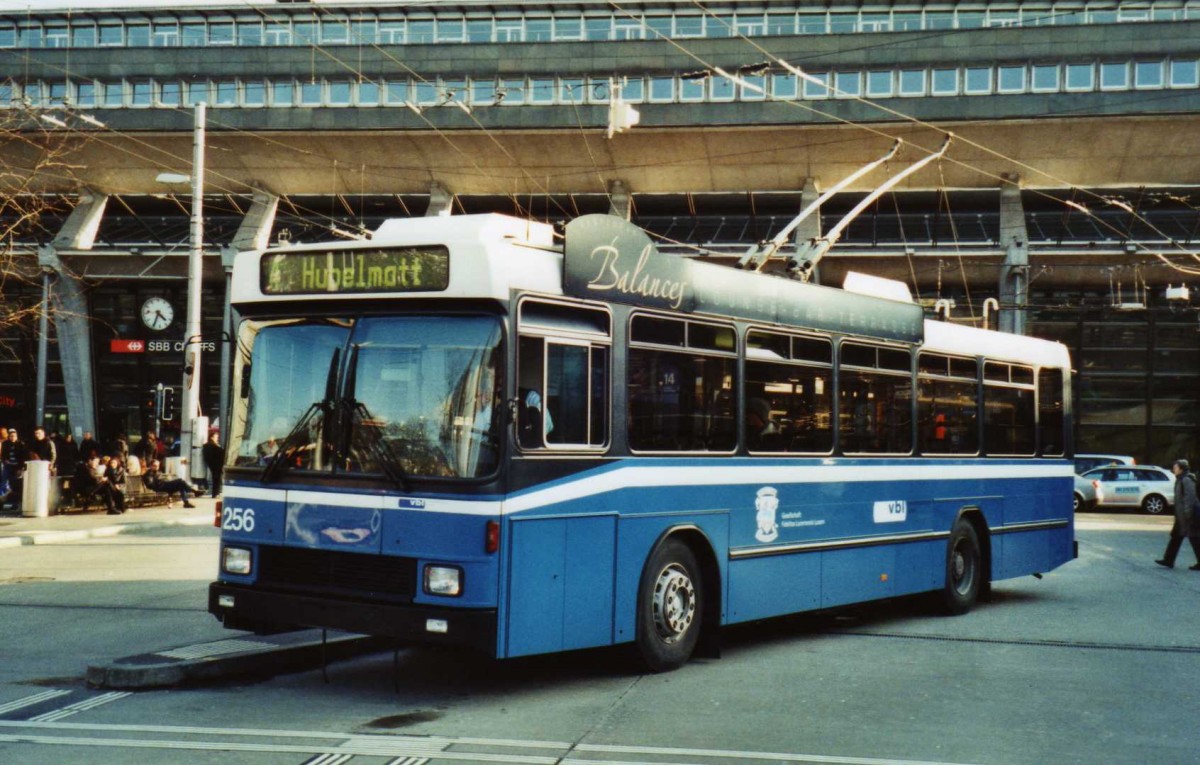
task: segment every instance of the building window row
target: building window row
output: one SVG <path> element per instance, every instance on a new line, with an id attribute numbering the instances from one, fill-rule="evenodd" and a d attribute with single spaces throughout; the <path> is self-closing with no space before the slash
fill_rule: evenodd
<path id="1" fill-rule="evenodd" d="M 1035 4 L 1000 9 L 983 6 L 935 10 L 912 6 L 873 10 L 851 9 L 776 9 L 705 14 L 693 9 L 683 12 L 540 13 L 479 15 L 445 14 L 414 14 L 324 11 L 308 15 L 287 15 L 271 12 L 249 15 L 178 17 L 134 16 L 109 20 L 57 17 L 0 21 L 0 48 L 189 47 L 216 46 L 276 46 L 604 41 L 774 36 L 969 29 L 999 27 L 1099 24 L 1200 19 L 1200 5 L 1175 1 L 1114 8 L 1112 2 L 1094 3 Z"/>
<path id="2" fill-rule="evenodd" d="M 456 102 L 470 107 L 489 106 L 608 104 L 613 80 L 608 78 L 519 77 L 509 78 L 437 78 L 434 82 L 402 78 L 358 79 L 349 77 L 308 79 L 282 78 L 246 78 L 190 81 L 145 79 L 0 82 L 0 108 L 22 103 L 37 107 L 118 108 L 175 108 L 203 102 L 219 108 L 254 107 L 299 107 L 444 106 Z M 805 80 L 789 73 L 744 76 L 741 83 L 721 76 L 669 75 L 621 78 L 623 99 L 632 103 L 669 103 L 872 98 L 1177 89 L 1200 88 L 1200 70 L 1197 59 L 1152 60 L 868 70 L 811 71 Z"/>

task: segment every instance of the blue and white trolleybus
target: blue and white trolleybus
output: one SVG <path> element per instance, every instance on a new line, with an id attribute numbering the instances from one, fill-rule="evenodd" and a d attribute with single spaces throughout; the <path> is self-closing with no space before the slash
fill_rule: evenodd
<path id="1" fill-rule="evenodd" d="M 566 225 L 565 242 L 547 225 L 493 214 L 389 221 L 369 241 L 282 247 L 238 255 L 231 299 L 239 317 L 229 414 L 219 579 L 210 586 L 209 610 L 229 628 L 266 631 L 305 626 L 342 629 L 419 643 L 469 646 L 499 658 L 631 643 L 651 670 L 675 669 L 697 651 L 713 651 L 721 625 L 916 593 L 930 593 L 949 613 L 965 613 L 994 581 L 1049 571 L 1073 558 L 1070 361 L 1061 344 L 925 319 L 923 309 L 904 294 L 881 296 L 876 284 L 838 289 L 658 253 L 642 230 L 611 216 L 583 216 Z"/>

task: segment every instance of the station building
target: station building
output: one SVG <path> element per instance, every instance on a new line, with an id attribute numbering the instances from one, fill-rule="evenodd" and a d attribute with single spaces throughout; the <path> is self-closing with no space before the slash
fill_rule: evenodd
<path id="1" fill-rule="evenodd" d="M 52 308 L 44 333 L 35 310 L 6 323 L 0 370 L 0 424 L 129 433 L 149 428 L 146 391 L 157 384 L 180 385 L 191 188 L 161 178 L 191 172 L 197 102 L 207 104 L 204 123 L 202 409 L 215 419 L 220 411 L 222 354 L 227 354 L 226 269 L 238 248 L 366 236 L 387 217 L 500 212 L 558 223 L 592 211 L 623 215 L 648 230 L 664 251 L 733 262 L 751 246 L 775 235 L 823 191 L 902 142 L 893 157 L 824 203 L 795 233 L 798 241 L 823 236 L 880 184 L 951 140 L 947 153 L 864 207 L 813 271 L 820 282 L 838 285 L 848 270 L 903 280 L 932 315 L 1063 341 L 1076 360 L 1076 451 L 1129 454 L 1158 464 L 1197 454 L 1200 390 L 1197 238 L 1200 234 L 1200 3 L 1173 1 L 947 3 L 759 2 L 313 2 L 61 6 L 0 12 L 0 112 L 7 205 L 1 213 L 10 259 L 2 284 L 5 315 L 49 301 Z"/>

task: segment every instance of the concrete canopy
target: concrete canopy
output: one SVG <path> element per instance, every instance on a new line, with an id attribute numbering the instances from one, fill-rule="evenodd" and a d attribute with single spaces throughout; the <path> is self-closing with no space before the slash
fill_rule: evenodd
<path id="1" fill-rule="evenodd" d="M 877 123 L 869 125 L 777 125 L 758 127 L 640 127 L 606 141 L 602 129 L 548 130 L 527 129 L 479 130 L 265 131 L 208 129 L 206 191 L 246 194 L 253 186 L 279 195 L 427 193 L 432 180 L 460 194 L 604 193 L 609 182 L 621 178 L 635 193 L 688 193 L 798 190 L 807 176 L 829 185 L 885 152 L 896 137 L 907 142 L 891 165 L 897 169 L 926 155 L 941 143 L 943 133 L 931 126 Z M 957 136 L 945 159 L 917 173 L 900 187 L 906 190 L 996 188 L 1010 175 L 1019 175 L 1024 188 L 1188 186 L 1200 180 L 1200 134 L 1194 114 L 942 123 Z M 83 132 L 71 159 L 76 171 L 37 178 L 36 191 L 73 194 L 83 185 L 103 193 L 152 194 L 167 190 L 154 179 L 162 171 L 186 172 L 190 169 L 191 131 L 148 133 Z M 867 176 L 856 188 L 870 189 L 886 176 L 882 170 Z M 10 161 L 18 166 L 27 147 L 9 146 Z"/>

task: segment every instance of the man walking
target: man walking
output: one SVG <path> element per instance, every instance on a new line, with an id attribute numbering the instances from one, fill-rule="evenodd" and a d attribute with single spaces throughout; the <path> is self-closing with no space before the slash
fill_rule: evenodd
<path id="1" fill-rule="evenodd" d="M 1163 558 L 1155 561 L 1159 565 L 1172 569 L 1184 537 L 1188 538 L 1197 560 L 1196 564 L 1189 567 L 1189 570 L 1200 571 L 1200 529 L 1195 516 L 1197 500 L 1197 488 L 1195 475 L 1191 473 L 1188 461 L 1180 458 L 1171 466 L 1176 478 L 1174 493 L 1174 505 L 1175 519 Z"/>
<path id="2" fill-rule="evenodd" d="M 212 477 L 211 488 L 211 497 L 218 497 L 222 491 L 223 464 L 225 460 L 225 449 L 219 444 L 219 431 L 211 430 L 208 439 L 202 448 L 202 456 L 208 470 Z"/>

